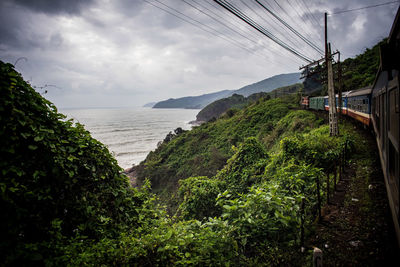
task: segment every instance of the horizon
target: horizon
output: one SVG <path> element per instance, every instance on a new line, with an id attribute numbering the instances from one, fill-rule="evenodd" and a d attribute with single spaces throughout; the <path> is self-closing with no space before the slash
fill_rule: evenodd
<path id="1" fill-rule="evenodd" d="M 198 10 L 186 3 L 169 0 L 145 1 L 119 1 L 105 2 L 100 0 L 80 1 L 69 1 L 63 0 L 34 2 L 23 0 L 4 0 L 0 5 L 0 60 L 16 64 L 16 70 L 42 94 L 47 90 L 45 97 L 59 108 L 139 107 L 148 103 L 189 96 L 197 96 L 225 90 L 235 90 L 275 75 L 298 72 L 300 67 L 306 63 L 239 20 L 211 0 L 196 1 Z M 271 2 L 271 9 L 275 10 L 277 15 L 322 49 L 323 45 L 323 14 L 328 11 L 328 38 L 334 49 L 340 50 L 343 60 L 360 54 L 388 36 L 399 3 L 338 14 L 342 11 L 377 4 L 375 0 L 331 1 L 307 1 L 307 10 L 303 7 L 290 8 L 289 2 L 282 2 L 280 7 Z M 273 34 L 311 59 L 318 59 L 321 55 L 294 36 L 253 1 L 245 3 L 235 0 L 234 4 Z M 216 20 L 235 27 L 227 28 Z"/>

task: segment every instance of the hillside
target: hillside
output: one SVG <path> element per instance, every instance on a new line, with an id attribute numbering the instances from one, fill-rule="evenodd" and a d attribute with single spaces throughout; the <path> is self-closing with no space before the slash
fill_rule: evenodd
<path id="1" fill-rule="evenodd" d="M 186 131 L 166 140 L 154 151 L 149 153 L 145 161 L 138 166 L 138 180 L 142 182 L 146 179 L 150 179 L 153 190 L 159 194 L 161 198 L 169 202 L 173 207 L 175 199 L 171 199 L 171 192 L 175 192 L 178 185 L 179 180 L 192 176 L 213 176 L 226 164 L 226 160 L 233 155 L 232 147 L 240 144 L 245 138 L 254 136 L 268 147 L 278 143 L 286 128 L 296 122 L 296 128 L 292 131 L 301 131 L 319 123 L 316 119 L 312 120 L 312 116 L 301 113 L 290 112 L 290 106 L 297 106 L 296 96 L 292 95 L 283 100 L 279 98 L 270 100 L 262 99 L 241 110 L 233 110 L 215 121 L 204 124 L 190 131 Z"/>
<path id="2" fill-rule="evenodd" d="M 380 61 L 379 50 L 380 52 L 380 45 L 387 41 L 384 38 L 382 41 L 370 48 L 366 48 L 363 53 L 359 54 L 354 58 L 348 58 L 341 63 L 342 69 L 342 92 L 355 90 L 372 85 L 377 73 Z M 311 96 L 318 95 L 327 95 L 327 87 L 320 82 L 327 78 L 324 69 L 324 65 L 320 65 L 315 71 L 316 73 L 310 77 L 306 78 L 303 83 L 304 85 L 304 93 Z M 338 66 L 336 63 L 333 67 L 334 71 L 334 80 L 336 91 L 339 83 L 338 74 Z"/>
<path id="3" fill-rule="evenodd" d="M 270 92 L 275 89 L 295 84 L 301 82 L 300 77 L 300 73 L 290 73 L 288 74 L 284 74 L 276 75 L 274 76 L 253 84 L 245 86 L 235 91 L 234 93 L 242 95 L 246 97 L 251 95 L 252 94 L 260 92 Z"/>
<path id="4" fill-rule="evenodd" d="M 232 95 L 232 96 L 225 98 L 217 100 L 208 105 L 199 112 L 196 116 L 196 121 L 200 122 L 204 122 L 217 118 L 222 114 L 229 109 L 234 108 L 239 108 L 243 107 L 249 103 L 248 99 L 241 95 L 235 94 Z"/>
<path id="5" fill-rule="evenodd" d="M 152 108 L 156 103 L 157 102 L 148 102 L 150 103 L 146 103 L 146 104 L 142 106 L 144 107 L 148 107 Z"/>
<path id="6" fill-rule="evenodd" d="M 221 91 L 214 93 L 197 96 L 192 96 L 173 99 L 173 98 L 163 101 L 157 103 L 153 108 L 180 108 L 201 109 L 213 102 L 222 98 L 228 97 L 236 93 L 237 94 L 242 95 L 246 97 L 252 94 L 259 92 L 269 92 L 277 88 L 286 86 L 294 84 L 299 82 L 300 73 L 290 73 L 288 74 L 282 74 L 271 77 L 250 85 L 248 85 L 236 90 L 227 90 Z"/>
<path id="7" fill-rule="evenodd" d="M 386 38 L 371 48 L 366 48 L 362 54 L 358 55 L 354 58 L 349 58 L 344 61 L 342 65 L 343 67 L 343 83 L 344 91 L 356 90 L 373 84 L 375 78 L 377 73 L 380 61 L 380 45 L 384 42 L 386 42 Z"/>
<path id="8" fill-rule="evenodd" d="M 247 97 L 241 96 L 243 95 L 233 94 L 232 96 L 215 101 L 211 103 L 205 107 L 198 113 L 196 117 L 196 121 L 201 122 L 205 122 L 213 119 L 218 118 L 223 114 L 231 109 L 241 109 L 253 103 L 262 98 L 267 98 L 267 99 L 280 97 L 285 95 L 292 94 L 296 93 L 303 88 L 302 84 L 293 84 L 293 85 L 282 87 L 275 89 L 268 93 L 264 92 L 254 93 Z M 229 112 L 234 112 L 233 110 Z"/>
<path id="9" fill-rule="evenodd" d="M 214 93 L 206 94 L 198 96 L 191 96 L 179 98 L 175 99 L 171 98 L 167 100 L 156 103 L 153 107 L 154 108 L 175 108 L 196 109 L 200 109 L 207 105 L 208 104 L 219 99 L 229 96 L 234 92 L 230 90 L 223 90 L 225 91 L 221 91 Z"/>
<path id="10" fill-rule="evenodd" d="M 342 136 L 329 137 L 329 128 L 316 113 L 297 109 L 297 99 L 295 95 L 268 100 L 261 98 L 253 104 L 188 131 L 176 130 L 175 135 L 170 134 L 139 168 L 141 188 L 132 188 L 106 146 L 91 137 L 81 124 L 75 124 L 57 111 L 54 105 L 40 95 L 8 64 L 0 63 L 0 121 L 1 163 L 0 195 L 1 213 L 7 215 L 1 220 L 0 259 L 3 266 L 306 266 L 311 265 L 313 247 L 317 245 L 324 249 L 324 263 L 343 266 L 388 264 L 395 253 L 391 233 L 387 229 L 390 219 L 383 184 L 376 178 L 379 173 L 371 168 L 371 158 L 376 155 L 365 137 L 350 123 L 340 124 Z M 333 206 L 327 204 L 327 196 L 336 197 L 332 192 L 335 185 L 333 175 L 342 162 L 341 158 L 347 159 L 344 181 L 351 187 L 343 205 Z M 169 212 L 175 216 L 169 216 L 164 208 L 165 200 L 169 200 Z M 324 205 L 322 223 L 318 224 L 318 213 Z M 161 193 L 159 197 L 150 191 Z"/>

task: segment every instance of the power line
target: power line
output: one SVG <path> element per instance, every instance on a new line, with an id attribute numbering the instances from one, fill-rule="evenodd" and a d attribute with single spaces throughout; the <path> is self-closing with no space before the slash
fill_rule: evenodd
<path id="1" fill-rule="evenodd" d="M 313 19 L 316 24 L 314 25 L 316 26 L 320 26 L 320 23 L 311 11 L 306 2 L 308 1 L 300 0 L 306 8 L 309 13 Z"/>
<path id="2" fill-rule="evenodd" d="M 226 38 L 222 33 L 210 27 L 199 21 L 189 17 L 181 12 L 157 0 L 155 0 L 155 1 L 180 14 L 189 19 L 186 19 L 175 14 L 159 6 L 158 6 L 151 2 L 147 0 L 142 0 L 145 2 L 168 13 L 192 25 L 206 32 L 223 39 L 240 48 L 246 50 L 246 51 L 254 54 L 254 51 L 251 50 L 246 47 L 245 47 L 240 43 L 235 40 Z M 211 29 L 211 31 L 203 28 L 196 24 L 190 21 L 191 20 L 192 20 L 201 25 L 209 29 Z M 214 33 L 213 31 L 214 31 L 220 34 L 220 35 Z"/>
<path id="3" fill-rule="evenodd" d="M 190 3 L 185 0 L 180 0 L 182 1 L 186 4 L 190 6 L 198 11 L 203 14 L 209 17 L 214 20 L 223 25 L 232 31 L 236 33 L 245 38 L 251 42 L 257 44 L 257 41 L 249 38 L 243 34 L 239 32 L 231 27 L 227 25 L 223 22 L 208 14 L 196 6 Z M 206 8 L 194 0 L 192 1 L 195 2 L 204 8 Z M 257 51 L 252 51 L 250 50 L 254 55 L 256 52 Z M 233 40 L 235 39 L 231 38 L 229 39 Z M 208 9 L 208 10 L 212 12 L 212 11 Z"/>
<path id="4" fill-rule="evenodd" d="M 223 25 L 227 28 L 243 37 L 252 42 L 255 42 L 256 44 L 256 41 L 249 38 L 243 34 L 239 32 L 231 27 L 227 25 L 223 22 L 217 19 L 209 14 L 208 14 L 194 5 L 190 3 L 189 3 L 185 0 L 180 0 L 182 1 L 188 5 L 192 7 L 200 12 L 205 15 L 209 17 L 214 20 Z M 210 12 L 212 12 L 212 11 L 203 6 L 199 3 L 194 0 L 191 0 L 196 3 L 202 7 L 206 9 Z"/>
<path id="5" fill-rule="evenodd" d="M 283 6 L 283 3 L 281 6 L 278 1 L 274 0 L 275 4 L 286 14 L 286 18 L 291 20 L 291 22 L 295 25 L 299 25 L 299 22 L 296 22 L 294 18 L 294 16 L 292 16 L 287 12 Z M 291 4 L 288 0 L 287 2 L 291 8 L 295 10 L 298 16 L 303 22 L 305 26 L 304 29 L 308 29 L 309 30 L 305 32 L 305 34 L 309 39 L 313 39 L 311 35 L 313 35 L 313 33 L 310 34 L 309 28 L 306 26 L 308 26 L 304 19 L 303 19 L 297 11 Z M 319 41 L 323 43 L 323 41 L 320 35 L 318 33 L 317 37 L 318 36 Z M 266 0 L 262 2 L 269 3 Z M 314 41 L 314 42 L 318 43 L 318 41 L 316 42 L 315 38 Z"/>
<path id="6" fill-rule="evenodd" d="M 355 11 L 371 8 L 387 5 L 397 3 L 399 3 L 400 1 L 392 1 L 390 2 L 389 2 L 373 5 L 357 8 L 346 10 L 344 10 L 336 12 L 330 14 L 328 15 L 333 15 L 345 13 Z"/>
<path id="7" fill-rule="evenodd" d="M 314 28 L 315 27 L 320 29 L 321 25 L 317 20 L 303 0 L 295 0 L 295 2 L 299 8 L 299 9 L 303 11 L 303 15 L 304 13 L 309 21 L 315 26 L 313 27 L 312 30 L 316 29 Z M 324 42 L 320 34 L 317 34 L 318 39 L 313 39 L 315 43 L 316 40 L 318 44 L 320 41 L 321 43 L 325 43 Z M 304 6 L 308 11 L 308 12 L 303 8 Z M 316 32 L 312 31 L 310 33 L 312 34 Z M 304 19 L 303 21 L 306 23 L 306 22 Z M 302 1 L 303 5 L 301 3 Z M 314 37 L 314 35 L 311 36 Z M 309 36 L 310 38 L 310 35 Z"/>
<path id="8" fill-rule="evenodd" d="M 244 6 L 250 10 L 258 17 L 268 24 L 269 27 L 274 29 L 279 35 L 280 33 L 280 38 L 284 38 L 286 37 L 293 47 L 299 46 L 297 45 L 288 38 L 277 29 L 274 24 L 270 22 L 264 18 L 251 7 L 244 1 L 240 0 L 240 1 Z M 281 49 L 277 48 L 274 46 L 272 46 L 272 50 L 273 48 L 276 52 L 284 57 L 286 57 L 289 55 L 282 53 L 288 51 L 282 51 Z M 291 60 L 296 64 L 299 64 L 299 62 L 294 62 L 296 61 L 292 60 L 292 57 L 287 57 Z M 262 33 L 262 37 L 264 38 L 265 37 Z M 281 25 L 277 25 L 280 26 L 281 28 Z M 253 31 L 253 29 L 250 30 Z M 257 32 L 258 34 L 260 33 L 258 32 Z"/>
<path id="9" fill-rule="evenodd" d="M 262 7 L 273 16 L 280 22 L 297 36 L 318 52 L 323 55 L 323 51 L 313 43 L 306 38 L 297 31 L 287 23 L 279 17 L 273 12 L 257 0 L 254 0 Z"/>
<path id="10" fill-rule="evenodd" d="M 265 22 L 278 33 L 280 33 L 281 38 L 282 37 L 286 37 L 290 43 L 294 46 L 296 46 L 296 44 L 291 40 L 285 36 L 277 29 L 273 23 L 271 23 L 263 17 L 254 9 L 245 2 L 246 1 L 240 0 L 240 2 L 250 10 L 257 16 Z M 280 24 L 279 26 L 281 26 Z M 284 27 L 283 29 L 285 29 Z"/>
<path id="11" fill-rule="evenodd" d="M 196 6 L 189 3 L 185 0 L 182 0 L 182 1 L 198 11 L 216 21 L 223 25 L 232 31 L 236 33 L 250 41 L 256 45 L 259 45 L 257 41 L 249 38 L 246 35 L 242 34 L 236 30 L 231 27 L 227 25 L 223 22 L 208 14 Z M 191 0 L 194 2 L 200 5 L 201 7 L 206 8 L 206 9 L 214 14 L 216 14 L 215 13 L 198 3 L 196 0 Z M 285 55 L 283 54 L 278 50 L 276 51 L 285 57 Z M 253 51 L 253 53 L 262 54 L 260 53 L 256 53 L 259 51 Z M 264 57 L 269 60 L 265 55 L 261 55 Z M 297 64 L 299 63 L 295 62 L 293 62 Z"/>
<path id="12" fill-rule="evenodd" d="M 224 8 L 243 21 L 252 27 L 256 30 L 275 42 L 276 43 L 282 47 L 295 55 L 300 58 L 308 62 L 311 62 L 311 59 L 301 53 L 297 51 L 275 36 L 270 32 L 255 22 L 250 18 L 231 4 L 229 2 L 221 0 L 214 0 L 215 2 Z"/>
<path id="13" fill-rule="evenodd" d="M 261 47 L 265 46 L 264 42 L 261 40 L 259 40 L 259 36 L 258 37 L 259 32 L 254 32 L 252 27 L 250 25 L 246 24 L 241 24 L 239 23 L 235 20 L 231 21 L 223 17 L 208 9 L 207 9 L 220 18 L 239 30 L 247 35 L 251 35 L 253 38 L 257 38 L 258 40 L 255 41 L 256 45 Z M 282 56 L 287 58 L 296 64 L 301 64 L 293 59 L 297 59 L 299 58 L 294 58 L 282 53 L 282 51 L 278 49 L 274 46 L 270 47 L 267 48 L 269 49 L 273 49 L 274 51 Z M 224 15 L 227 13 L 222 12 L 218 5 L 216 7 L 213 3 L 213 0 L 208 0 L 210 1 L 205 1 L 205 2 L 216 10 Z M 251 31 L 246 31 L 242 29 L 244 25 L 246 29 Z M 197 3 L 196 0 L 192 0 L 192 1 Z M 263 35 L 262 33 L 262 37 L 266 37 Z"/>
<path id="14" fill-rule="evenodd" d="M 202 30 L 208 33 L 225 40 L 229 42 L 237 47 L 247 51 L 248 52 L 252 54 L 256 54 L 256 51 L 251 50 L 232 38 L 228 39 L 222 33 L 203 23 L 195 19 L 191 18 L 183 13 L 177 10 L 158 0 L 153 0 L 156 2 L 172 10 L 181 15 L 181 16 L 174 14 L 174 13 L 147 0 L 142 0 L 145 2 L 173 16 Z M 278 61 L 273 62 L 280 65 L 286 67 L 285 65 Z M 267 57 L 263 54 L 260 54 L 267 60 L 271 60 L 272 59 Z M 202 25 L 208 29 L 206 29 L 198 25 L 198 24 Z M 192 20 L 197 23 L 194 23 L 189 20 Z M 215 32 L 219 33 L 220 35 L 216 34 Z M 209 29 L 211 29 L 213 31 L 207 30 Z"/>
<path id="15" fill-rule="evenodd" d="M 298 17 L 302 20 L 305 26 L 304 28 L 308 30 L 308 33 L 306 30 L 306 34 L 308 38 L 312 39 L 311 34 L 313 33 L 310 30 L 306 21 L 303 17 L 298 11 L 298 9 L 294 7 L 294 5 L 290 2 L 292 1 L 286 0 L 287 2 L 290 6 L 296 13 Z"/>

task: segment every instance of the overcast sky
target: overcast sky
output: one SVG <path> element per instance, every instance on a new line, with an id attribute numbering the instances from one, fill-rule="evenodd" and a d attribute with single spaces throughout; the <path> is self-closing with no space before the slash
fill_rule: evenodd
<path id="1" fill-rule="evenodd" d="M 15 67 L 40 92 L 49 91 L 45 96 L 60 108 L 73 107 L 101 107 L 140 106 L 146 103 L 166 99 L 208 93 L 226 89 L 236 89 L 277 74 L 295 72 L 306 62 L 249 27 L 211 0 L 36 0 L 1 0 L 0 5 L 0 60 L 14 64 L 21 57 Z M 398 7 L 399 3 L 339 14 L 332 14 L 341 11 L 388 2 L 388 0 L 263 0 L 262 3 L 314 44 L 323 49 L 323 13 L 328 11 L 328 35 L 334 49 L 339 49 L 344 58 L 359 54 L 388 35 Z M 230 2 L 285 43 L 307 57 L 318 60 L 321 56 L 317 51 L 298 38 L 263 9 L 253 0 L 236 0 Z M 47 84 L 52 86 L 40 89 Z"/>

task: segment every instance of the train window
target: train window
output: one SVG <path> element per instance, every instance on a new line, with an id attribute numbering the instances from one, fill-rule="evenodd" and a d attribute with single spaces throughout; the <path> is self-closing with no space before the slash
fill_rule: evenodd
<path id="1" fill-rule="evenodd" d="M 394 139 L 394 142 L 398 144 L 399 140 L 398 141 L 399 127 L 399 114 L 396 109 L 397 109 L 396 103 L 398 92 L 398 88 L 395 88 L 389 91 L 389 119 L 388 128 L 392 139 Z"/>
<path id="2" fill-rule="evenodd" d="M 389 144 L 389 181 L 391 192 L 392 190 L 393 201 L 395 205 L 396 215 L 399 216 L 399 177 L 399 155 L 398 153 L 394 148 L 390 141 Z"/>

